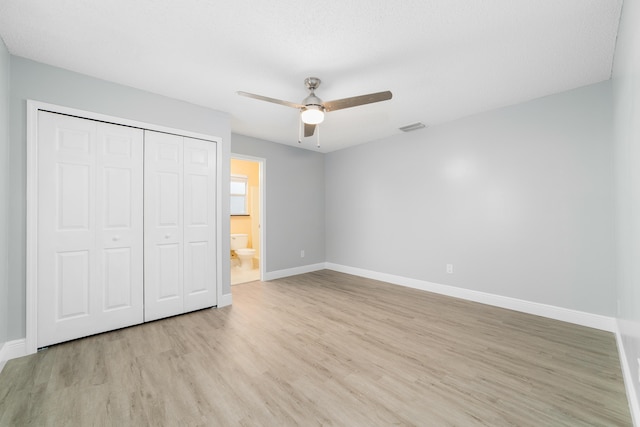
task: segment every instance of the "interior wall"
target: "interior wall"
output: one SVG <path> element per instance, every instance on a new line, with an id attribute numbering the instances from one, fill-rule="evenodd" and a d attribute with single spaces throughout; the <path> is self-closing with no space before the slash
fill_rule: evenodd
<path id="1" fill-rule="evenodd" d="M 229 235 L 229 205 L 223 201 L 229 199 L 230 120 L 227 114 L 203 107 L 87 76 L 11 55 L 10 68 L 10 118 L 12 125 L 10 129 L 10 150 L 9 239 L 12 243 L 9 259 L 9 286 L 8 293 L 9 339 L 25 338 L 26 314 L 25 295 L 26 265 L 26 101 L 30 99 L 137 121 L 220 137 L 223 141 L 222 178 L 222 256 L 222 294 L 230 294 L 229 257 Z"/>
<path id="2" fill-rule="evenodd" d="M 9 247 L 8 238 L 8 225 L 9 205 L 8 190 L 9 125 L 9 86 L 10 64 L 10 55 L 2 39 L 0 37 L 0 350 L 8 338 L 8 251 Z"/>
<path id="3" fill-rule="evenodd" d="M 615 118 L 614 131 L 616 170 L 617 222 L 618 251 L 619 257 L 617 266 L 619 273 L 617 297 L 619 302 L 618 322 L 627 363 L 630 369 L 636 398 L 640 397 L 638 362 L 640 358 L 640 261 L 640 167 L 640 85 L 640 0 L 625 0 L 623 8 L 616 48 L 613 77 L 613 91 Z M 640 408 L 640 401 L 636 400 L 636 408 Z"/>
<path id="4" fill-rule="evenodd" d="M 331 263 L 609 316 L 615 315 L 614 276 L 615 253 L 611 132 L 612 122 L 611 82 L 598 84 L 421 130 L 330 153 L 326 157 L 326 261 Z M 446 264 L 453 264 L 453 274 L 446 274 Z"/>
<path id="5" fill-rule="evenodd" d="M 231 153 L 256 157 L 265 159 L 266 184 L 265 191 L 266 218 L 265 243 L 266 247 L 264 255 L 266 273 L 325 262 L 324 154 L 266 141 L 242 135 L 232 134 Z M 300 257 L 300 250 L 305 250 L 305 258 Z"/>

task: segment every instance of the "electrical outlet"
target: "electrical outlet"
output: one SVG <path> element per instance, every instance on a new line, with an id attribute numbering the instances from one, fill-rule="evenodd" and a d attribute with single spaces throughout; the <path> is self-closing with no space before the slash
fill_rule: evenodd
<path id="1" fill-rule="evenodd" d="M 449 274 L 453 274 L 453 264 L 447 264 L 446 267 L 446 272 Z"/>
<path id="2" fill-rule="evenodd" d="M 305 250 L 301 250 L 300 253 L 300 257 L 303 258 L 305 257 Z"/>

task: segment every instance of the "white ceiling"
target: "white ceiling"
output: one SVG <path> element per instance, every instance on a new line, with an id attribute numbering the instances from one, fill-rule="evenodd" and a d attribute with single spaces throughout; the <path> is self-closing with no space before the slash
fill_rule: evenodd
<path id="1" fill-rule="evenodd" d="M 297 146 L 298 117 L 295 109 L 239 96 L 235 92 L 241 90 L 299 103 L 307 94 L 303 79 L 315 75 L 324 81 L 315 93 L 325 101 L 391 89 L 393 100 L 329 113 L 321 127 L 321 152 L 327 152 L 400 133 L 399 127 L 420 121 L 429 126 L 465 116 L 610 79 L 622 0 L 279 0 L 275 1 L 219 0 L 0 0 L 0 35 L 12 54 L 230 113 L 233 132 Z M 314 139 L 303 140 L 303 147 L 316 150 Z"/>

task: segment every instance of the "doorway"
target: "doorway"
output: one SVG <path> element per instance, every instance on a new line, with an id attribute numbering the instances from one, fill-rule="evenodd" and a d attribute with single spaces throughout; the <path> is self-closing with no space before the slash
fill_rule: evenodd
<path id="1" fill-rule="evenodd" d="M 265 226 L 265 199 L 264 195 L 265 181 L 265 159 L 242 155 L 231 154 L 231 177 L 230 202 L 231 208 L 230 223 L 231 243 L 237 247 L 244 247 L 249 250 L 231 250 L 230 272 L 231 285 L 235 285 L 259 280 L 263 280 L 266 262 Z"/>

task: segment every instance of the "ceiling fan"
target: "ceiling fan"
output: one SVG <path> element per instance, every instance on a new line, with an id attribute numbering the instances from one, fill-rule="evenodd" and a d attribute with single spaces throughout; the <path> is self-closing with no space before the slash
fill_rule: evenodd
<path id="1" fill-rule="evenodd" d="M 300 104 L 241 91 L 236 92 L 240 95 L 274 103 L 298 109 L 300 112 L 300 133 L 298 142 L 301 142 L 302 128 L 304 124 L 304 136 L 307 137 L 313 136 L 318 126 L 324 119 L 324 113 L 357 106 L 384 101 L 391 99 L 393 94 L 389 91 L 385 91 L 324 102 L 320 98 L 315 95 L 315 90 L 319 87 L 321 80 L 316 77 L 308 77 L 303 81 L 310 93 Z M 319 146 L 319 134 L 318 136 L 318 148 Z"/>

